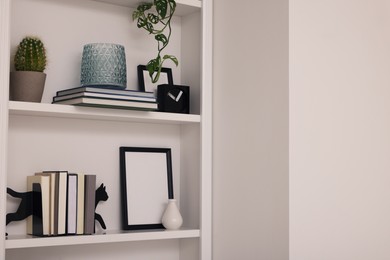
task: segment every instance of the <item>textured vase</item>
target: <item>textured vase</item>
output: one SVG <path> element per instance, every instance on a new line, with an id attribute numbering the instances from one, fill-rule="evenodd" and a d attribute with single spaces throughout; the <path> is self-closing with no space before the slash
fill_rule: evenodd
<path id="1" fill-rule="evenodd" d="M 163 215 L 162 219 L 162 223 L 164 227 L 168 230 L 176 230 L 180 228 L 182 226 L 183 220 L 179 210 L 175 199 L 170 199 Z"/>
<path id="2" fill-rule="evenodd" d="M 42 72 L 28 71 L 16 71 L 10 73 L 10 100 L 16 101 L 37 102 L 41 102 L 42 97 L 46 78 L 46 74 Z"/>
<path id="3" fill-rule="evenodd" d="M 93 43 L 84 45 L 81 66 L 81 86 L 87 86 L 120 89 L 125 89 L 127 85 L 127 80 L 126 59 L 124 46 L 116 44 L 106 43 Z"/>

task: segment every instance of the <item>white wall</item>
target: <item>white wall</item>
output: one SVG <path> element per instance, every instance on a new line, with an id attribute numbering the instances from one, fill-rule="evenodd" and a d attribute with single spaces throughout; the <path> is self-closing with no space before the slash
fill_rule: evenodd
<path id="1" fill-rule="evenodd" d="M 213 133 L 214 143 L 213 161 L 214 165 L 213 234 L 213 260 L 284 260 L 288 259 L 288 0 L 214 0 L 214 129 Z"/>
<path id="2" fill-rule="evenodd" d="M 390 260 L 390 29 L 390 2 L 386 0 L 290 0 L 290 256 L 290 260 Z"/>
<path id="3" fill-rule="evenodd" d="M 9 6 L 9 1 L 0 1 L 0 71 L 0 145 L 0 183 L 6 183 L 7 162 L 5 155 L 7 151 L 7 140 L 8 120 L 5 119 L 8 117 L 8 98 L 9 94 L 8 87 L 3 87 L 9 85 L 9 62 L 5 57 L 9 57 L 9 42 L 7 38 L 9 31 L 9 18 L 8 14 Z M 6 189 L 5 185 L 0 185 L 0 212 L 6 212 Z M 5 243 L 1 239 L 0 246 L 0 259 L 5 259 Z M 0 223 L 6 223 L 6 214 L 2 213 L 0 216 Z M 0 227 L 0 234 L 5 234 L 5 225 L 3 224 Z"/>

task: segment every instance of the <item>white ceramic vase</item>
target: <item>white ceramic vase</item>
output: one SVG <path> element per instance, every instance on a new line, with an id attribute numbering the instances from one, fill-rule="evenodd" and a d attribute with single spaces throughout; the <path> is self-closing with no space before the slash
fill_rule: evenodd
<path id="1" fill-rule="evenodd" d="M 164 227 L 168 230 L 175 230 L 179 229 L 182 225 L 183 221 L 183 219 L 178 208 L 176 201 L 176 199 L 169 199 L 168 204 L 163 215 L 162 219 L 162 223 Z"/>

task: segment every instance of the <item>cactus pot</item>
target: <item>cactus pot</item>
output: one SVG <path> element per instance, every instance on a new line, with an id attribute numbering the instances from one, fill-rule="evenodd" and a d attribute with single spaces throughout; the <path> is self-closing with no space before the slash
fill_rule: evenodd
<path id="1" fill-rule="evenodd" d="M 43 92 L 46 78 L 46 74 L 42 72 L 28 71 L 14 71 L 16 72 L 11 72 L 10 77 L 10 100 L 17 101 L 37 102 L 41 102 Z"/>

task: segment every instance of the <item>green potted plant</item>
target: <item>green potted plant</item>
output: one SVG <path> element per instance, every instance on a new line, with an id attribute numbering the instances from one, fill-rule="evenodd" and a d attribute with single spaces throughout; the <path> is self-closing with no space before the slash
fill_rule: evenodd
<path id="1" fill-rule="evenodd" d="M 175 56 L 166 54 L 162 56 L 162 51 L 168 46 L 172 31 L 171 24 L 171 20 L 174 14 L 176 8 L 176 4 L 175 0 L 154 0 L 153 3 L 141 3 L 133 13 L 133 20 L 137 20 L 137 27 L 145 29 L 149 34 L 154 35 L 154 37 L 157 42 L 157 56 L 147 63 L 146 67 L 153 83 L 157 82 L 159 78 L 163 64 L 167 60 L 171 60 L 178 67 L 178 60 Z"/>
<path id="2" fill-rule="evenodd" d="M 44 45 L 40 39 L 36 37 L 26 36 L 18 45 L 14 60 L 15 71 L 10 74 L 10 99 L 13 100 L 18 101 L 41 102 L 46 76 L 44 72 L 47 63 L 46 56 L 46 50 Z"/>

